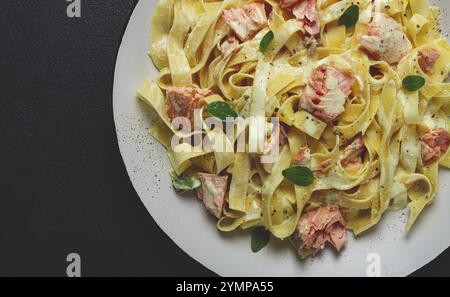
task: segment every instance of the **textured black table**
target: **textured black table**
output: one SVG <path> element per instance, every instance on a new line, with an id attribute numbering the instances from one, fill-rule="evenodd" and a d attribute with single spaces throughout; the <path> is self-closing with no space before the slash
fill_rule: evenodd
<path id="1" fill-rule="evenodd" d="M 0 229 L 0 275 L 66 276 L 66 256 L 73 252 L 81 254 L 82 276 L 209 276 L 214 274 L 192 259 L 176 246 L 159 228 L 147 212 L 130 183 L 120 156 L 115 137 L 111 100 L 114 62 L 123 31 L 135 0 L 82 0 L 82 18 L 68 18 L 66 12 L 67 0 L 0 0 Z M 414 275 L 450 275 L 450 250 L 419 271 Z"/>

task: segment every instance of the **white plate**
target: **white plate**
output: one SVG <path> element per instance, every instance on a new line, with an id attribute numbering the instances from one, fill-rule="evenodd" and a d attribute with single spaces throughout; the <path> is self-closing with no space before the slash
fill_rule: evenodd
<path id="1" fill-rule="evenodd" d="M 114 117 L 120 150 L 130 178 L 143 203 L 156 222 L 177 245 L 193 258 L 211 270 L 222 276 L 366 276 L 369 254 L 379 255 L 382 276 L 406 276 L 429 262 L 450 246 L 450 233 L 447 229 L 450 224 L 448 186 L 450 179 L 450 172 L 441 170 L 439 192 L 436 202 L 425 210 L 407 237 L 403 232 L 407 211 L 387 213 L 375 229 L 355 239 L 350 233 L 348 245 L 339 256 L 330 249 L 326 249 L 316 257 L 300 262 L 288 244 L 274 240 L 265 248 L 257 254 L 253 254 L 250 249 L 250 238 L 248 232 L 239 232 L 226 234 L 216 231 L 215 222 L 205 211 L 202 204 L 194 198 L 177 195 L 171 188 L 169 174 L 170 166 L 164 149 L 148 135 L 147 130 L 151 125 L 153 113 L 136 98 L 135 91 L 145 79 L 156 78 L 157 72 L 147 55 L 149 44 L 150 17 L 156 4 L 156 0 L 141 0 L 137 5 L 126 29 L 118 55 L 114 79 L 113 102 Z M 443 0 L 436 3 L 443 8 L 443 23 L 444 33 L 450 32 L 447 20 L 450 2 Z"/>

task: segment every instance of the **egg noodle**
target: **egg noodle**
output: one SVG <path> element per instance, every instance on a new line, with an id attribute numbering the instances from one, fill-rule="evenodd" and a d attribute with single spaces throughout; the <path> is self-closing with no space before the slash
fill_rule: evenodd
<path id="1" fill-rule="evenodd" d="M 429 5 L 428 0 L 283 0 L 254 1 L 250 0 L 160 0 L 154 12 L 151 27 L 150 57 L 160 74 L 155 81 L 148 80 L 138 89 L 138 96 L 158 114 L 159 118 L 150 129 L 150 134 L 166 147 L 173 170 L 173 180 L 206 172 L 210 178 L 199 178 L 202 184 L 212 182 L 216 188 L 209 208 L 215 208 L 218 230 L 226 232 L 257 227 L 268 230 L 274 238 L 285 239 L 295 237 L 303 213 L 329 205 L 337 205 L 347 228 L 358 235 L 377 224 L 387 210 L 410 209 L 405 229 L 409 231 L 424 208 L 434 201 L 438 188 L 438 166 L 450 167 L 450 158 L 447 153 L 448 140 L 444 140 L 444 145 L 431 147 L 436 154 L 424 161 L 424 135 L 438 130 L 448 132 L 448 117 L 450 110 L 450 84 L 446 82 L 450 67 L 450 46 L 439 32 L 440 9 Z M 279 150 L 275 161 L 261 162 L 262 150 L 250 151 L 251 133 L 246 138 L 242 151 L 235 150 L 238 137 L 253 128 L 246 122 L 231 134 L 204 124 L 205 118 L 213 113 L 207 107 L 215 102 L 224 102 L 244 120 L 253 117 L 276 118 L 280 122 L 277 142 Z M 176 128 L 168 111 L 168 94 L 173 87 L 210 90 L 199 97 L 195 119 L 201 127 L 190 133 Z M 388 52 L 387 39 L 379 41 L 386 57 L 374 54 L 369 46 L 362 48 L 364 36 L 370 41 L 375 33 L 370 31 L 377 13 L 394 21 L 402 28 L 397 36 L 406 36 L 403 45 L 406 50 L 396 62 L 394 54 Z M 244 37 L 226 18 L 226 13 L 255 3 L 263 5 L 267 20 L 259 25 L 257 16 L 251 15 L 258 24 Z M 174 136 L 181 138 L 205 137 L 211 141 L 212 149 L 194 149 L 190 143 L 173 144 Z M 313 2 L 317 19 L 295 13 L 294 3 Z M 297 167 L 306 168 L 310 182 L 295 182 L 285 171 Z M 346 25 L 342 15 L 356 4 L 359 12 L 356 24 Z M 405 87 L 405 77 L 423 78 L 425 82 L 419 89 Z M 224 177 L 224 202 L 218 202 L 219 181 L 210 176 Z M 430 50 L 436 55 L 432 65 L 424 66 L 422 54 Z M 272 130 L 268 129 L 269 141 L 275 138 Z M 227 149 L 221 150 L 217 144 L 219 140 Z M 401 49 L 396 43 L 392 43 L 392 50 Z M 204 200 L 206 195 L 204 186 L 200 194 Z M 316 25 L 319 33 L 311 33 Z M 320 93 L 320 81 L 325 91 Z"/>

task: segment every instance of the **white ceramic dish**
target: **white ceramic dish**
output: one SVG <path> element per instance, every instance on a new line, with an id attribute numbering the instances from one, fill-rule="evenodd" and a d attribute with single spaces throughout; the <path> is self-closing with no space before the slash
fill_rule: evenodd
<path id="1" fill-rule="evenodd" d="M 130 178 L 140 198 L 151 215 L 168 236 L 182 249 L 193 258 L 211 270 L 222 276 L 366 276 L 367 267 L 375 258 L 367 257 L 372 254 L 379 255 L 382 276 L 406 276 L 429 262 L 450 246 L 450 232 L 445 231 L 450 224 L 450 199 L 449 194 L 450 172 L 441 170 L 439 194 L 434 204 L 426 209 L 408 236 L 402 233 L 407 211 L 387 213 L 375 229 L 356 239 L 349 233 L 349 241 L 344 251 L 339 256 L 330 249 L 326 249 L 316 257 L 300 262 L 288 244 L 274 240 L 259 253 L 253 254 L 250 249 L 250 238 L 248 232 L 238 232 L 227 234 L 219 233 L 215 227 L 215 222 L 205 211 L 202 204 L 192 198 L 178 195 L 171 189 L 169 173 L 170 166 L 163 148 L 147 134 L 147 128 L 151 126 L 153 113 L 136 98 L 135 91 L 144 80 L 156 77 L 157 72 L 147 55 L 149 40 L 150 18 L 156 4 L 157 0 L 140 0 L 135 9 L 123 37 L 117 60 L 114 79 L 113 102 L 114 117 L 120 150 Z M 450 10 L 450 2 L 443 0 L 434 2 L 443 9 L 443 30 L 446 35 L 449 31 L 448 13 Z"/>

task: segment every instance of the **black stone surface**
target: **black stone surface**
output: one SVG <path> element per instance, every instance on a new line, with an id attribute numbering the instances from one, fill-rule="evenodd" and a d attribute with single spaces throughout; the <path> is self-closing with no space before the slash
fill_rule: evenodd
<path id="1" fill-rule="evenodd" d="M 192 259 L 174 244 L 159 228 L 144 207 L 131 185 L 120 156 L 115 136 L 111 102 L 114 63 L 124 27 L 136 1 L 129 0 L 82 0 L 82 18 L 68 18 L 66 14 L 67 0 L 1 0 L 0 6 L 0 276 L 66 276 L 66 255 L 73 252 L 81 254 L 83 276 L 210 276 L 215 275 Z M 414 275 L 450 275 L 450 252 L 446 251 L 432 263 L 418 271 Z"/>

